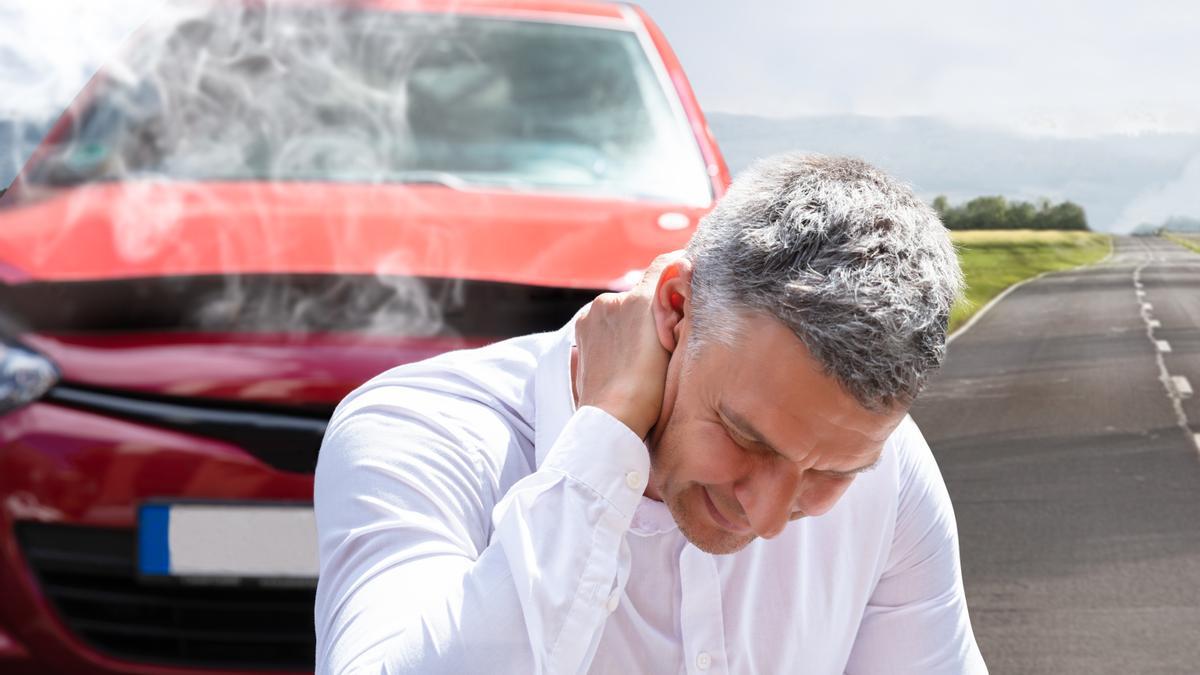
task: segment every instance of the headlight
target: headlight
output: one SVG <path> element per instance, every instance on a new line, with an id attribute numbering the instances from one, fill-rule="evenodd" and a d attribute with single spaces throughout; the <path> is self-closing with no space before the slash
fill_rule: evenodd
<path id="1" fill-rule="evenodd" d="M 25 347 L 10 342 L 0 341 L 0 416 L 40 398 L 44 394 L 57 382 L 59 376 L 56 367 L 49 360 Z"/>

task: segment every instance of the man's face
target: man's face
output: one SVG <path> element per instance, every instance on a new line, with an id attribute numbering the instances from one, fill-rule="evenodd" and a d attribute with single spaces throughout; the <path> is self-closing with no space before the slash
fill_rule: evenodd
<path id="1" fill-rule="evenodd" d="M 668 371 L 662 412 L 650 436 L 652 467 L 647 495 L 666 503 L 684 535 L 701 550 L 720 555 L 740 550 L 757 536 L 768 538 L 778 535 L 790 520 L 823 514 L 830 509 L 850 485 L 856 472 L 872 466 L 880 457 L 884 441 L 905 416 L 902 408 L 881 414 L 868 411 L 843 390 L 833 378 L 826 376 L 801 342 L 784 324 L 768 316 L 750 315 L 742 320 L 737 340 L 731 348 L 710 341 L 698 350 L 687 348 L 690 316 L 679 324 L 678 340 Z"/>

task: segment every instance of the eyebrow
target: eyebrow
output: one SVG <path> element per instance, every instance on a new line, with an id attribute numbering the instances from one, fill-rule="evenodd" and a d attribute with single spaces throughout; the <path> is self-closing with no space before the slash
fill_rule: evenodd
<path id="1" fill-rule="evenodd" d="M 750 422 L 736 412 L 725 407 L 724 403 L 719 404 L 719 411 L 724 419 L 737 430 L 740 435 L 756 443 L 764 446 L 768 449 L 777 454 L 782 454 L 764 438 Z"/>
<path id="2" fill-rule="evenodd" d="M 734 427 L 739 434 L 751 441 L 761 445 L 773 452 L 787 458 L 784 454 L 768 442 L 749 421 L 736 412 L 727 408 L 723 402 L 718 407 L 721 415 L 728 423 Z M 826 470 L 817 470 L 821 473 L 844 477 L 856 475 L 874 468 L 879 464 L 882 459 L 882 454 L 869 464 L 846 471 Z"/>

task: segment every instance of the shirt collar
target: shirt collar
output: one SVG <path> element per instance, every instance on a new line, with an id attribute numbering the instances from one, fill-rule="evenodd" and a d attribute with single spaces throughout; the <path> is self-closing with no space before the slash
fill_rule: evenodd
<path id="1" fill-rule="evenodd" d="M 552 334 L 550 347 L 540 356 L 535 376 L 535 467 L 540 467 L 550 449 L 576 409 L 571 383 L 570 365 L 572 350 L 575 344 L 575 322 L 578 314 L 558 331 Z"/>

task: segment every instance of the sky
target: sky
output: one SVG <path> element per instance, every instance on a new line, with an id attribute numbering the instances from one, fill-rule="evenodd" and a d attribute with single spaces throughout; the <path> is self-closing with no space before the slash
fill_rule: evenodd
<path id="1" fill-rule="evenodd" d="M 836 3 L 776 0 L 643 0 L 641 4 L 665 31 L 679 55 L 705 110 L 781 117 L 814 114 L 856 114 L 885 117 L 919 115 L 1037 135 L 1067 137 L 1200 130 L 1200 3 L 1189 0 L 1096 1 L 1038 0 L 912 0 L 905 3 L 851 0 Z M 50 116 L 61 110 L 108 53 L 158 5 L 161 0 L 0 0 L 0 111 L 5 116 Z"/>
<path id="2" fill-rule="evenodd" d="M 1074 136 L 1200 130 L 1200 4 L 1191 0 L 1100 1 L 1029 0 L 945 0 L 809 2 L 764 1 L 758 2 L 644 0 L 642 4 L 668 35 L 707 109 L 782 117 L 803 114 L 920 115 L 998 127 L 1037 135 Z"/>

